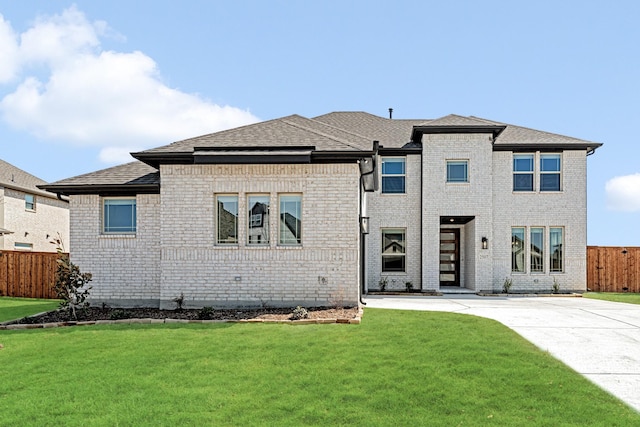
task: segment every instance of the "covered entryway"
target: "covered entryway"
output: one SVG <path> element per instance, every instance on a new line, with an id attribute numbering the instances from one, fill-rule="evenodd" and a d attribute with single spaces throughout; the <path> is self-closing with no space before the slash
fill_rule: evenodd
<path id="1" fill-rule="evenodd" d="M 466 236 L 474 233 L 465 233 L 466 225 L 476 218 L 472 216 L 440 216 L 439 267 L 439 284 L 441 288 L 446 287 L 465 287 L 464 272 L 464 253 L 469 251 L 468 245 L 464 242 L 468 240 Z"/>

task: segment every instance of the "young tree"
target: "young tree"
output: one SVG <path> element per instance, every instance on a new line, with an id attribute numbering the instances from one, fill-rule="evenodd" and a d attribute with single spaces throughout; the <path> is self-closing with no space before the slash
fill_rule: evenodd
<path id="1" fill-rule="evenodd" d="M 84 308 L 90 306 L 87 300 L 89 292 L 92 287 L 87 285 L 92 279 L 92 273 L 81 273 L 79 267 L 70 260 L 69 254 L 65 252 L 62 240 L 60 236 L 51 243 L 57 244 L 57 251 L 58 255 L 54 289 L 59 299 L 61 299 L 61 307 L 72 314 L 73 318 L 77 320 L 76 308 L 80 307 Z"/>

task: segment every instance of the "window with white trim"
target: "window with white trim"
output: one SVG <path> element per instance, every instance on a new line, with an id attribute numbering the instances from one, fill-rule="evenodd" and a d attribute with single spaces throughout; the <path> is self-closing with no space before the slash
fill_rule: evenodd
<path id="1" fill-rule="evenodd" d="M 402 157 L 382 157 L 382 193 L 387 194 L 404 194 L 406 190 L 406 158 Z"/>
<path id="2" fill-rule="evenodd" d="M 468 160 L 447 160 L 446 165 L 446 183 L 465 183 L 469 182 L 468 175 Z"/>
<path id="3" fill-rule="evenodd" d="M 270 241 L 269 232 L 269 223 L 270 199 L 269 195 L 250 195 L 248 198 L 248 209 L 247 213 L 248 225 L 248 245 L 268 245 Z"/>
<path id="4" fill-rule="evenodd" d="M 540 154 L 540 191 L 561 191 L 561 154 Z"/>
<path id="5" fill-rule="evenodd" d="M 35 211 L 36 209 L 36 199 L 35 195 L 29 194 L 25 194 L 25 209 L 31 211 Z"/>
<path id="6" fill-rule="evenodd" d="M 405 229 L 382 229 L 382 272 L 406 272 L 406 233 Z"/>
<path id="7" fill-rule="evenodd" d="M 103 198 L 103 213 L 102 217 L 103 225 L 103 233 L 108 234 L 132 234 L 136 232 L 137 222 L 137 209 L 135 197 L 128 197 L 124 198 Z"/>
<path id="8" fill-rule="evenodd" d="M 221 245 L 238 245 L 238 195 L 228 195 L 216 195 L 216 244 Z"/>
<path id="9" fill-rule="evenodd" d="M 302 195 L 295 195 L 283 194 L 279 196 L 279 213 L 280 217 L 279 228 L 279 245 L 301 245 L 302 217 L 301 203 Z"/>

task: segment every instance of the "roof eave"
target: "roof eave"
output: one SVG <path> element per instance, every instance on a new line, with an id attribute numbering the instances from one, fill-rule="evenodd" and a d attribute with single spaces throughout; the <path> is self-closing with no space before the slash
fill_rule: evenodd
<path id="1" fill-rule="evenodd" d="M 414 126 L 412 133 L 412 141 L 419 142 L 420 138 L 423 134 L 459 134 L 482 133 L 491 133 L 494 139 L 498 137 L 502 131 L 506 130 L 506 126 L 496 125 L 430 125 L 424 126 Z"/>
<path id="2" fill-rule="evenodd" d="M 137 184 L 133 185 L 129 184 L 84 184 L 82 185 L 47 185 L 41 186 L 47 190 L 62 196 L 81 195 L 120 196 L 140 194 L 160 194 L 160 184 Z"/>
<path id="3" fill-rule="evenodd" d="M 543 143 L 545 144 L 537 143 L 502 144 L 498 143 L 493 145 L 493 151 L 503 151 L 526 152 L 534 150 L 537 151 L 560 151 L 581 150 L 585 150 L 589 153 L 593 153 L 598 148 L 604 144 L 600 143 L 586 143 Z"/>

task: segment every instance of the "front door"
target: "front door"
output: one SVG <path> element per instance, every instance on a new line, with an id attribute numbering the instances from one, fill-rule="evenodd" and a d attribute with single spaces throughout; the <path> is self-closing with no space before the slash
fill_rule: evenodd
<path id="1" fill-rule="evenodd" d="M 440 232 L 440 267 L 439 265 L 440 286 L 460 286 L 460 262 L 459 239 L 459 229 L 441 229 Z"/>

